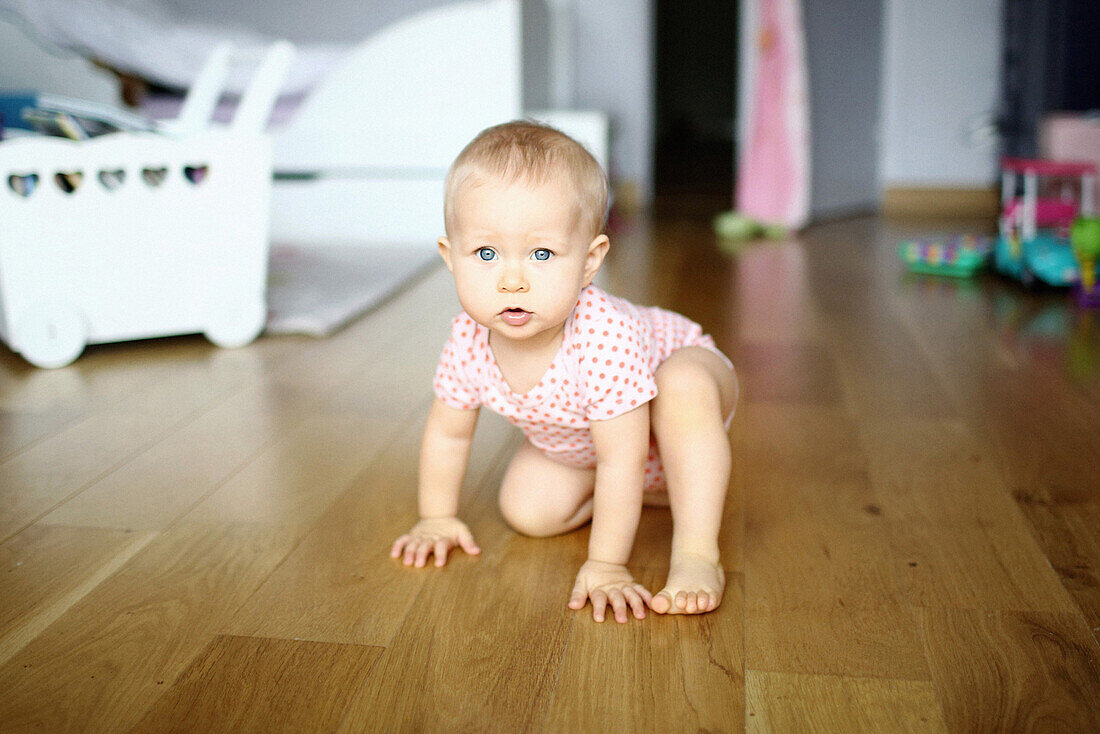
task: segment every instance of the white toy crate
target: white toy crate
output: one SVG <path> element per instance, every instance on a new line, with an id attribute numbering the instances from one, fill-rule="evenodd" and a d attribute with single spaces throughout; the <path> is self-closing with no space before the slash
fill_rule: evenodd
<path id="1" fill-rule="evenodd" d="M 262 131 L 294 51 L 288 43 L 277 43 L 266 54 L 229 127 L 212 127 L 209 121 L 228 70 L 232 49 L 222 46 L 210 57 L 176 121 L 167 126 L 167 133 L 115 133 L 80 142 L 51 137 L 22 137 L 0 142 L 0 339 L 39 367 L 59 367 L 74 361 L 88 344 L 201 332 L 218 346 L 240 346 L 251 342 L 262 330 L 266 315 L 265 288 L 268 251 L 272 170 L 270 140 Z M 79 185 L 69 193 L 63 177 Z"/>

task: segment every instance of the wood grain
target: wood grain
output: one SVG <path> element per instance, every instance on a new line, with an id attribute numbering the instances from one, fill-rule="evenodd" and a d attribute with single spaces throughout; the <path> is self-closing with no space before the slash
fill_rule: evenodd
<path id="1" fill-rule="evenodd" d="M 781 241 L 719 248 L 708 222 L 725 203 L 686 200 L 659 207 L 659 217 L 619 221 L 603 280 L 615 294 L 679 311 L 698 321 L 737 365 L 743 398 L 730 432 L 734 463 L 719 544 L 729 584 L 723 605 L 712 615 L 598 624 L 565 606 L 576 570 L 585 558 L 589 529 L 541 540 L 518 536 L 501 518 L 495 494 L 519 434 L 496 416 L 482 415 L 460 508 L 484 551 L 477 559 L 457 552 L 445 568 L 411 569 L 387 557 L 391 542 L 414 522 L 417 452 L 436 362 L 457 304 L 449 273 L 442 266 L 331 338 L 265 337 L 241 350 L 220 350 L 195 337 L 92 347 L 69 369 L 42 372 L 0 351 L 0 731 L 252 730 L 345 731 L 1096 731 L 1100 621 L 1100 431 L 1100 320 L 1077 311 L 1061 292 L 1026 293 L 999 279 L 949 280 L 908 276 L 895 256 L 900 239 L 990 230 L 991 222 L 912 223 L 863 218 L 823 223 Z M 666 577 L 672 522 L 668 510 L 645 507 L 629 568 L 654 590 Z"/>
<path id="2" fill-rule="evenodd" d="M 392 543 L 416 523 L 416 464 L 423 422 L 412 423 L 353 484 L 233 619 L 225 630 L 238 635 L 272 636 L 371 645 L 388 645 L 398 630 L 427 578 L 435 574 L 445 574 L 462 565 L 480 563 L 481 559 L 468 557 L 457 549 L 444 569 L 411 569 L 387 557 Z M 483 420 L 468 469 L 462 513 L 485 554 L 492 553 L 505 531 L 497 517 L 486 518 L 494 504 L 501 462 L 508 458 L 514 445 L 509 439 L 512 429 L 500 420 Z"/>
<path id="3" fill-rule="evenodd" d="M 202 653 L 131 732 L 317 732 L 334 730 L 342 718 L 349 700 L 364 681 L 381 652 L 381 648 L 249 637 L 230 637 L 218 636 Z"/>
<path id="4" fill-rule="evenodd" d="M 746 434 L 746 579 L 746 658 L 749 669 L 927 680 L 929 675 L 894 563 L 882 504 L 871 483 L 853 423 L 837 410 L 813 407 L 748 405 L 740 417 Z"/>
<path id="5" fill-rule="evenodd" d="M 0 546 L 0 664 L 6 661 L 42 632 L 73 605 L 116 571 L 153 538 L 152 534 L 73 527 L 36 525 Z"/>
<path id="6" fill-rule="evenodd" d="M 743 583 L 739 574 L 730 574 L 724 600 L 716 612 L 699 619 L 676 615 L 652 615 L 643 623 L 594 622 L 588 609 L 576 616 L 544 729 L 548 732 L 605 731 L 609 732 L 654 731 L 738 731 L 744 726 L 744 662 L 742 651 Z M 635 575 L 637 580 L 651 588 L 660 588 L 664 575 L 650 571 Z"/>
<path id="7" fill-rule="evenodd" d="M 503 546 L 486 548 L 478 560 L 442 570 L 430 569 L 412 608 L 358 696 L 340 731 L 468 731 L 475 730 L 526 731 L 538 728 L 546 715 L 574 619 L 583 614 L 566 607 L 575 572 L 584 560 L 584 548 L 576 542 L 576 535 L 550 539 L 533 539 L 509 534 Z"/>
<path id="8" fill-rule="evenodd" d="M 923 608 L 915 610 L 947 722 L 954 731 L 1079 732 L 1100 730 L 1100 647 L 1077 616 L 1037 612 L 1012 612 Z"/>
<path id="9" fill-rule="evenodd" d="M 11 730 L 38 728 L 48 731 L 88 730 L 119 731 L 136 724 L 163 687 L 170 684 L 207 645 L 218 627 L 235 611 L 290 549 L 290 535 L 266 528 L 228 525 L 214 528 L 181 524 L 144 548 L 125 567 L 98 586 L 0 668 L 0 728 Z"/>
<path id="10" fill-rule="evenodd" d="M 936 692 L 930 682 L 748 671 L 746 678 L 747 717 L 745 731 L 750 732 L 844 732 L 876 734 L 883 732 L 953 732 L 946 724 L 936 698 Z"/>
<path id="11" fill-rule="evenodd" d="M 887 429 L 866 431 L 876 485 L 884 496 L 893 545 L 912 603 L 917 606 L 952 606 L 983 609 L 1073 611 L 1074 606 L 1014 505 L 994 465 L 958 422 L 894 421 Z"/>

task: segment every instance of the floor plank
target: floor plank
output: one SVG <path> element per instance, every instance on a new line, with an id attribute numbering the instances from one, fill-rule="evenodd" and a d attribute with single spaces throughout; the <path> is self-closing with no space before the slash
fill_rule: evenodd
<path id="1" fill-rule="evenodd" d="M 150 533 L 136 533 L 88 528 L 37 525 L 0 546 L 0 664 L 7 661 L 101 582 L 116 571 L 156 536 Z"/>
<path id="2" fill-rule="evenodd" d="M 218 636 L 203 652 L 135 728 L 132 732 L 318 732 L 334 730 L 344 715 L 348 702 L 369 674 L 382 649 L 375 647 L 244 637 Z"/>
<path id="3" fill-rule="evenodd" d="M 746 732 L 787 732 L 824 733 L 843 732 L 877 734 L 881 732 L 946 732 L 954 730 L 948 728 L 936 698 L 936 692 L 930 682 L 750 671 L 747 675 L 746 697 L 748 714 Z M 956 731 L 971 730 L 965 727 Z"/>
<path id="4" fill-rule="evenodd" d="M 594 622 L 590 613 L 579 613 L 574 623 L 543 732 L 742 731 L 744 727 L 744 661 L 742 650 L 743 584 L 739 574 L 730 574 L 724 599 L 718 611 L 699 619 L 677 615 L 652 616 L 643 623 Z M 660 588 L 664 575 L 650 571 L 636 575 L 636 579 L 652 588 Z"/>
<path id="5" fill-rule="evenodd" d="M 730 586 L 716 614 L 601 624 L 565 606 L 576 569 L 585 557 L 589 528 L 546 540 L 520 537 L 500 517 L 495 491 L 519 436 L 497 417 L 483 415 L 460 507 L 484 551 L 477 559 L 458 553 L 444 569 L 409 569 L 387 557 L 391 542 L 415 520 L 416 458 L 435 364 L 457 302 L 449 274 L 442 266 L 331 338 L 266 337 L 241 350 L 218 350 L 198 336 L 94 347 L 66 370 L 39 371 L 0 349 L 0 691 L 0 730 L 86 730 L 234 728 L 362 731 L 483 730 L 953 731 L 1095 729 L 1100 592 L 1099 433 L 1093 428 L 1100 401 L 1100 328 L 1058 292 L 1028 293 L 990 276 L 962 282 L 908 275 L 896 258 L 898 239 L 959 231 L 969 223 L 901 225 L 870 217 L 822 223 L 779 242 L 720 249 L 710 229 L 711 204 L 697 200 L 617 224 L 603 282 L 618 295 L 680 311 L 700 322 L 737 365 L 743 399 L 730 433 L 735 458 L 719 543 Z M 645 507 L 630 566 L 654 590 L 666 576 L 672 520 L 667 510 Z"/>
<path id="6" fill-rule="evenodd" d="M 141 550 L 125 567 L 98 586 L 0 668 L 0 720 L 10 729 L 121 731 L 133 726 L 158 697 L 209 643 L 215 633 L 289 551 L 292 538 L 287 533 L 256 526 L 202 527 L 179 525 Z"/>
<path id="7" fill-rule="evenodd" d="M 875 484 L 883 498 L 896 556 L 904 576 L 910 600 L 915 606 L 945 606 L 984 609 L 1075 611 L 1073 604 L 1011 499 L 989 457 L 958 422 L 893 421 L 888 425 L 870 429 L 865 432 Z"/>
<path id="8" fill-rule="evenodd" d="M 0 463 L 0 503 L 6 509 L 0 517 L 0 540 L 6 539 L 126 461 L 140 454 L 197 414 L 209 409 L 249 378 L 251 360 L 225 359 L 211 358 L 195 362 L 182 361 L 170 378 L 158 381 L 100 412 L 93 413 Z"/>
<path id="9" fill-rule="evenodd" d="M 883 505 L 872 485 L 853 423 L 836 410 L 811 407 L 761 407 L 749 404 L 740 417 L 749 437 L 746 442 L 746 654 L 748 666 L 754 670 L 928 679 L 929 674 L 893 558 Z"/>
<path id="10" fill-rule="evenodd" d="M 392 543 L 411 528 L 416 518 L 416 463 L 423 421 L 411 423 L 330 509 L 311 532 L 226 627 L 227 633 L 372 645 L 388 645 L 394 637 L 427 578 L 465 564 L 481 562 L 457 550 L 444 569 L 413 569 L 387 557 Z M 511 429 L 501 420 L 483 420 L 472 452 L 461 511 L 484 553 L 492 553 L 504 531 L 498 518 L 487 519 L 488 509 L 473 507 L 471 495 L 485 493 L 485 505 L 491 504 L 500 474 L 499 464 L 508 456 L 514 443 L 510 440 Z"/>
<path id="11" fill-rule="evenodd" d="M 469 731 L 474 730 L 535 731 L 545 719 L 569 635 L 576 618 L 591 610 L 573 611 L 566 607 L 575 571 L 584 560 L 584 548 L 573 535 L 549 539 L 534 539 L 511 535 L 503 547 L 485 549 L 476 562 L 462 563 L 428 574 L 411 610 L 357 698 L 339 731 Z"/>
<path id="12" fill-rule="evenodd" d="M 41 370 L 26 363 L 18 356 L 0 351 L 0 410 L 0 462 L 72 424 L 108 409 L 157 383 L 173 377 L 184 363 L 224 359 L 226 355 L 201 337 L 182 337 L 172 340 L 172 349 L 150 349 L 150 345 L 163 343 L 152 341 L 94 346 L 74 364 L 59 370 Z M 290 340 L 265 340 L 248 350 L 249 359 L 262 360 L 264 364 L 274 364 L 297 348 Z"/>
<path id="13" fill-rule="evenodd" d="M 1100 730 L 1100 648 L 1076 615 L 1035 612 L 1013 612 L 923 608 L 916 611 L 946 719 L 953 731 L 1080 732 Z"/>

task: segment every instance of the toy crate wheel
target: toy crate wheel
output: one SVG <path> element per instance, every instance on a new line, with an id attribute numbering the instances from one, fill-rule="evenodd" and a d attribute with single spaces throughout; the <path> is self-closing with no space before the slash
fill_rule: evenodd
<path id="1" fill-rule="evenodd" d="M 1025 289 L 1030 290 L 1036 289 L 1038 286 L 1038 278 L 1032 269 L 1026 264 L 1026 263 L 1021 266 L 1019 277 L 1021 283 Z"/>
<path id="2" fill-rule="evenodd" d="M 87 343 L 88 331 L 87 323 L 82 312 L 74 307 L 65 304 L 54 303 L 40 305 L 27 310 L 13 325 L 13 341 L 24 358 L 33 365 L 43 368 L 59 368 L 72 363 L 83 351 Z"/>
<path id="3" fill-rule="evenodd" d="M 224 303 L 211 310 L 205 333 L 206 338 L 217 346 L 225 348 L 236 348 L 249 344 L 261 333 L 266 321 L 267 310 L 265 298 L 261 298 L 249 300 L 243 299 L 236 301 Z"/>

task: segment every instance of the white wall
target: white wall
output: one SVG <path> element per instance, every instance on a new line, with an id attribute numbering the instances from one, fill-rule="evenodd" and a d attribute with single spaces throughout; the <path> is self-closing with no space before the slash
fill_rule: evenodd
<path id="1" fill-rule="evenodd" d="M 609 114 L 611 130 L 610 168 L 613 179 L 637 183 L 642 203 L 648 202 L 652 196 L 654 77 L 652 0 L 576 0 L 576 88 L 575 103 L 577 108 L 601 110 Z"/>
<path id="2" fill-rule="evenodd" d="M 995 182 L 997 161 L 997 141 L 982 133 L 982 125 L 993 120 L 998 106 L 1002 36 L 1002 0 L 885 0 L 884 32 L 883 119 L 880 169 L 882 188 L 917 186 L 940 187 L 983 187 Z"/>

